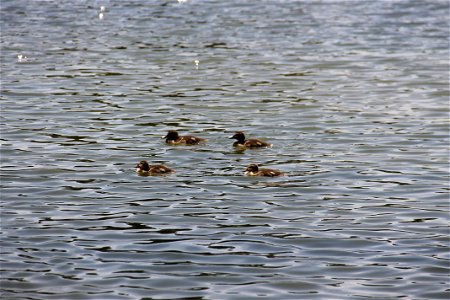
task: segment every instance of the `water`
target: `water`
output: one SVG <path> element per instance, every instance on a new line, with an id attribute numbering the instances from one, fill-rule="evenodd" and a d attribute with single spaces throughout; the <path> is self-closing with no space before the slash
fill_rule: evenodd
<path id="1" fill-rule="evenodd" d="M 3 299 L 445 299 L 449 298 L 448 155 L 449 2 L 445 1 L 355 1 L 348 2 L 252 1 L 62 1 L 2 1 L 1 184 L 1 294 Z M 237 129 L 275 144 L 271 149 L 234 151 L 228 138 Z M 209 139 L 206 145 L 190 147 L 169 147 L 160 139 L 170 128 Z M 164 177 L 138 177 L 133 168 L 141 159 L 174 167 L 178 173 Z M 286 171 L 289 175 L 278 178 L 248 178 L 242 172 L 250 162 Z"/>

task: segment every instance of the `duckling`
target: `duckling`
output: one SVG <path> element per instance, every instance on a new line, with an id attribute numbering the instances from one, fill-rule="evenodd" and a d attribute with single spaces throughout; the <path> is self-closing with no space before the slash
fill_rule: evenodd
<path id="1" fill-rule="evenodd" d="M 234 134 L 234 135 L 229 138 L 232 139 L 236 139 L 237 141 L 233 143 L 233 147 L 256 148 L 272 147 L 272 144 L 256 139 L 247 139 L 246 141 L 245 134 L 239 131 Z"/>
<path id="2" fill-rule="evenodd" d="M 245 170 L 245 174 L 249 176 L 262 176 L 271 177 L 282 176 L 285 174 L 284 173 L 278 170 L 272 169 L 261 169 L 255 164 L 250 164 Z"/>
<path id="3" fill-rule="evenodd" d="M 162 137 L 165 138 L 165 142 L 168 144 L 175 145 L 196 145 L 202 143 L 207 142 L 207 139 L 201 138 L 194 136 L 179 136 L 178 132 L 174 130 L 169 130 L 166 136 Z"/>
<path id="4" fill-rule="evenodd" d="M 139 162 L 136 166 L 136 171 L 140 176 L 159 175 L 163 175 L 172 173 L 176 172 L 172 169 L 171 169 L 164 165 L 149 165 L 147 161 L 144 160 Z"/>

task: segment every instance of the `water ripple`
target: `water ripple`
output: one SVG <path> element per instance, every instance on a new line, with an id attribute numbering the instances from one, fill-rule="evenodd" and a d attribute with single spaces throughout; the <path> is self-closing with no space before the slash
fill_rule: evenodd
<path id="1" fill-rule="evenodd" d="M 192 1 L 101 3 L 104 7 L 78 2 L 68 5 L 43 1 L 23 4 L 21 0 L 2 4 L 0 21 L 5 42 L 2 48 L 1 167 L 1 296 L 10 299 L 241 299 L 246 298 L 317 299 L 449 299 L 448 204 L 448 83 L 443 81 L 448 68 L 447 17 L 448 3 L 432 1 L 326 3 L 286 2 Z M 208 138 L 208 144 L 190 147 L 168 147 L 160 137 L 171 129 Z M 238 129 L 274 144 L 274 148 L 257 150 L 235 150 L 229 136 Z M 134 169 L 137 162 L 144 159 L 156 164 L 167 164 L 178 172 L 169 176 L 137 176 Z M 249 163 L 280 169 L 288 175 L 278 178 L 245 177 L 243 173 Z"/>

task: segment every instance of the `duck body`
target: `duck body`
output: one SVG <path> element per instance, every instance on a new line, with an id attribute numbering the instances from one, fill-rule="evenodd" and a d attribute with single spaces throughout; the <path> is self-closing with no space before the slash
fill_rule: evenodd
<path id="1" fill-rule="evenodd" d="M 143 176 L 156 175 L 163 175 L 168 174 L 175 173 L 175 171 L 166 166 L 161 164 L 157 165 L 149 165 L 147 161 L 140 161 L 136 166 L 136 171 L 139 175 Z"/>
<path id="2" fill-rule="evenodd" d="M 244 133 L 239 131 L 234 134 L 234 135 L 229 138 L 232 139 L 236 139 L 237 141 L 233 143 L 233 147 L 248 148 L 261 148 L 270 147 L 273 145 L 272 144 L 262 141 L 258 139 L 246 139 Z"/>
<path id="3" fill-rule="evenodd" d="M 272 169 L 267 169 L 259 168 L 258 165 L 254 164 L 250 164 L 245 170 L 245 174 L 248 176 L 258 176 L 273 177 L 282 176 L 285 174 L 284 173 L 278 170 Z"/>
<path id="4" fill-rule="evenodd" d="M 162 138 L 165 138 L 165 142 L 168 144 L 175 145 L 197 145 L 201 143 L 203 143 L 207 141 L 206 139 L 188 135 L 186 136 L 180 136 L 177 131 L 173 130 L 171 130 Z"/>

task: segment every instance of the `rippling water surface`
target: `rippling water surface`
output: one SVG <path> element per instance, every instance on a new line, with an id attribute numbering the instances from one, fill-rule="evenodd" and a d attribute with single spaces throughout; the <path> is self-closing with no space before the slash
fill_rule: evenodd
<path id="1" fill-rule="evenodd" d="M 445 299 L 449 298 L 448 155 L 449 1 L 198 1 L 4 1 L 1 6 L 2 47 L 1 126 L 1 269 L 1 299 Z M 235 130 L 245 131 L 249 136 L 263 138 L 275 145 L 271 149 L 234 151 L 228 138 Z M 170 128 L 209 139 L 206 145 L 187 147 L 167 147 L 161 138 Z M 178 173 L 163 177 L 138 177 L 134 171 L 135 163 L 143 159 L 173 167 Z M 283 170 L 288 176 L 277 178 L 244 177 L 243 170 L 250 162 Z"/>

